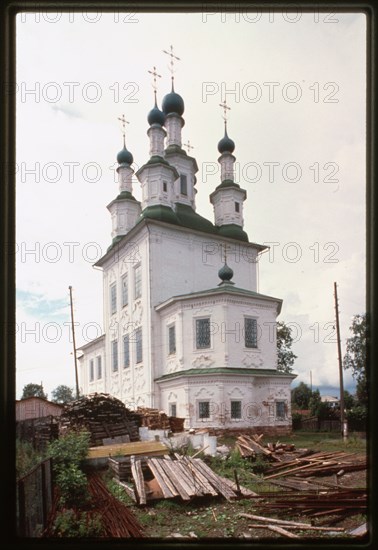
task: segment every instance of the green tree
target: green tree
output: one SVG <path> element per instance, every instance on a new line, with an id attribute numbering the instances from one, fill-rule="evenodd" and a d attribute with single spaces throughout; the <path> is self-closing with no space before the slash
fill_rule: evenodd
<path id="1" fill-rule="evenodd" d="M 291 393 L 291 400 L 293 404 L 297 406 L 298 409 L 305 410 L 309 408 L 309 402 L 312 396 L 311 388 L 303 382 L 299 382 L 301 383 L 293 389 Z"/>
<path id="2" fill-rule="evenodd" d="M 44 392 L 42 384 L 28 383 L 30 384 L 28 384 L 24 386 L 22 395 L 21 399 L 25 399 L 31 397 L 38 397 L 46 399 L 48 398 L 48 395 Z"/>
<path id="3" fill-rule="evenodd" d="M 352 335 L 346 342 L 346 353 L 344 357 L 344 369 L 352 369 L 352 374 L 357 383 L 356 392 L 357 398 L 360 404 L 367 406 L 368 396 L 368 384 L 366 362 L 367 364 L 367 318 L 366 314 L 358 314 L 353 317 L 352 324 L 349 330 L 351 331 Z"/>
<path id="4" fill-rule="evenodd" d="M 277 343 L 278 363 L 277 368 L 278 372 L 284 373 L 288 374 L 292 372 L 292 367 L 297 356 L 292 352 L 291 348 L 293 343 L 293 339 L 291 333 L 292 329 L 282 321 L 277 322 Z"/>
<path id="5" fill-rule="evenodd" d="M 71 402 L 75 400 L 73 389 L 65 385 L 60 385 L 52 391 L 52 401 L 56 403 L 60 403 L 63 404 Z"/>
<path id="6" fill-rule="evenodd" d="M 344 408 L 347 410 L 349 410 L 353 408 L 355 404 L 353 395 L 347 390 L 344 390 Z"/>

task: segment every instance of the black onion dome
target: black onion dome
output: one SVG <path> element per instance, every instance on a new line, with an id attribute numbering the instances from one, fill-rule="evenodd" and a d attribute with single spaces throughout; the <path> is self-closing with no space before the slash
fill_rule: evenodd
<path id="1" fill-rule="evenodd" d="M 218 272 L 218 275 L 220 279 L 224 282 L 225 281 L 229 281 L 232 279 L 233 275 L 234 274 L 232 269 L 225 263 L 220 269 Z"/>
<path id="2" fill-rule="evenodd" d="M 162 126 L 164 125 L 165 120 L 165 116 L 163 112 L 158 108 L 156 104 L 155 105 L 152 110 L 148 113 L 148 115 L 147 119 L 150 126 L 154 124 L 158 124 Z"/>
<path id="3" fill-rule="evenodd" d="M 225 129 L 225 134 L 223 138 L 219 141 L 218 146 L 218 150 L 221 154 L 225 152 L 233 153 L 233 152 L 235 148 L 235 144 L 233 140 L 228 137 L 227 133 L 227 129 Z"/>
<path id="4" fill-rule="evenodd" d="M 118 164 L 127 164 L 131 165 L 133 162 L 133 156 L 130 151 L 127 150 L 125 144 L 123 148 L 117 155 L 117 160 Z"/>
<path id="5" fill-rule="evenodd" d="M 172 90 L 169 94 L 165 95 L 162 102 L 162 109 L 165 115 L 172 113 L 177 113 L 180 117 L 184 112 L 184 102 L 181 96 Z"/>

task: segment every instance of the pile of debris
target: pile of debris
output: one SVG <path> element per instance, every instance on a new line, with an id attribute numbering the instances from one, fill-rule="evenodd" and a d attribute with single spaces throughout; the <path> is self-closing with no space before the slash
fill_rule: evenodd
<path id="1" fill-rule="evenodd" d="M 335 523 L 347 517 L 359 514 L 367 514 L 367 493 L 366 489 L 356 488 L 340 488 L 336 490 L 321 491 L 316 494 L 312 493 L 304 493 L 300 494 L 296 493 L 279 492 L 262 495 L 254 504 L 255 507 L 259 507 L 262 511 L 278 514 L 282 514 L 286 517 L 292 515 L 297 515 L 320 519 L 324 517 L 329 525 L 330 517 L 334 516 L 333 521 Z"/>
<path id="2" fill-rule="evenodd" d="M 140 457 L 133 456 L 122 459 L 122 466 L 115 465 L 117 461 L 109 457 L 109 464 L 115 475 L 115 479 L 125 490 L 130 497 L 139 505 L 145 505 L 149 501 L 157 499 L 166 499 L 177 498 L 188 501 L 196 497 L 217 497 L 221 496 L 228 500 L 258 496 L 253 492 L 240 486 L 237 477 L 235 482 L 215 474 L 211 468 L 198 458 L 183 456 L 175 453 L 174 459 L 167 455 L 163 457 Z"/>
<path id="3" fill-rule="evenodd" d="M 142 426 L 154 430 L 162 429 L 163 430 L 168 430 L 174 433 L 183 432 L 185 419 L 176 417 L 169 416 L 165 413 L 157 409 L 144 407 L 138 407 L 137 412 L 141 418 Z"/>
<path id="4" fill-rule="evenodd" d="M 307 451 L 300 457 L 288 462 L 283 462 L 280 464 L 273 465 L 270 469 L 265 472 L 265 480 L 269 480 L 285 476 L 305 477 L 312 476 L 322 476 L 342 473 L 367 469 L 366 455 L 357 456 L 353 453 L 348 453 L 343 451 L 319 452 Z"/>
<path id="5" fill-rule="evenodd" d="M 98 446 L 106 444 L 116 440 L 120 442 L 135 441 L 139 441 L 139 427 L 141 423 L 140 415 L 126 408 L 122 401 L 107 394 L 101 393 L 96 393 L 83 397 L 66 405 L 65 406 L 59 420 L 59 428 L 60 434 L 64 434 L 67 430 L 71 429 L 86 428 L 91 434 L 91 446 Z"/>
<path id="6" fill-rule="evenodd" d="M 57 417 L 51 415 L 45 417 L 22 420 L 16 422 L 16 437 L 21 440 L 29 441 L 35 449 L 41 451 L 45 450 L 48 444 L 55 439 L 57 439 L 59 434 L 58 421 Z"/>
<path id="7" fill-rule="evenodd" d="M 257 455 L 261 455 L 274 461 L 280 461 L 280 458 L 276 455 L 280 455 L 286 452 L 292 452 L 296 449 L 294 444 L 284 444 L 279 442 L 275 443 L 268 443 L 265 447 L 261 443 L 261 439 L 263 438 L 263 434 L 257 435 L 255 434 L 251 436 L 245 435 L 241 435 L 237 438 L 236 447 L 243 458 L 256 458 Z"/>

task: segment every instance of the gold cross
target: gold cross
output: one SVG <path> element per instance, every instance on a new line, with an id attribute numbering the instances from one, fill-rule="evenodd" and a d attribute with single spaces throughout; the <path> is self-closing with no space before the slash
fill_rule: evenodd
<path id="1" fill-rule="evenodd" d="M 121 121 L 122 125 L 122 131 L 124 144 L 125 146 L 125 125 L 126 123 L 129 124 L 129 121 L 126 120 L 124 115 L 123 113 L 121 117 L 118 117 L 118 120 Z"/>
<path id="2" fill-rule="evenodd" d="M 174 60 L 180 61 L 180 58 L 174 55 L 173 52 L 173 47 L 171 44 L 170 48 L 170 51 L 163 50 L 163 54 L 164 53 L 170 56 L 170 65 L 169 69 L 173 77 L 174 69 Z"/>
<path id="3" fill-rule="evenodd" d="M 190 149 L 194 149 L 194 147 L 190 145 L 190 141 L 188 139 L 188 142 L 182 145 L 188 149 L 188 153 L 190 154 Z"/>
<path id="4" fill-rule="evenodd" d="M 224 112 L 223 117 L 224 121 L 227 122 L 227 110 L 231 110 L 231 108 L 227 105 L 225 99 L 224 102 L 218 105 L 221 107 L 222 107 Z"/>
<path id="5" fill-rule="evenodd" d="M 153 76 L 153 82 L 152 86 L 155 92 L 156 92 L 157 88 L 157 77 L 160 78 L 161 78 L 161 75 L 158 74 L 156 70 L 156 67 L 154 66 L 152 71 L 148 70 L 150 71 L 147 72 Z"/>

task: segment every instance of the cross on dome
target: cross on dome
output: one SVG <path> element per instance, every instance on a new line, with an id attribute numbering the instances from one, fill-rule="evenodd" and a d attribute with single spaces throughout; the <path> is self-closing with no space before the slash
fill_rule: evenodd
<path id="1" fill-rule="evenodd" d="M 129 121 L 126 120 L 124 115 L 123 113 L 121 117 L 118 117 L 118 120 L 121 121 L 122 125 L 122 130 L 124 146 L 125 146 L 125 130 L 126 124 L 129 124 Z"/>
<path id="2" fill-rule="evenodd" d="M 186 148 L 187 148 L 189 154 L 190 154 L 190 150 L 195 148 L 191 145 L 190 146 L 190 142 L 188 139 L 188 142 L 182 145 Z"/>
<path id="3" fill-rule="evenodd" d="M 164 50 L 161 51 L 169 56 L 170 56 L 170 64 L 168 67 L 171 73 L 172 87 L 172 89 L 173 91 L 174 74 L 175 71 L 174 66 L 175 61 L 180 61 L 181 59 L 175 55 L 174 55 L 173 51 L 173 47 L 171 44 L 170 49 L 170 51 Z"/>
<path id="4" fill-rule="evenodd" d="M 222 118 L 224 119 L 226 125 L 227 121 L 227 110 L 231 110 L 231 106 L 230 108 L 226 103 L 226 100 L 224 100 L 223 103 L 222 103 L 218 105 L 223 109 L 223 114 Z"/>

